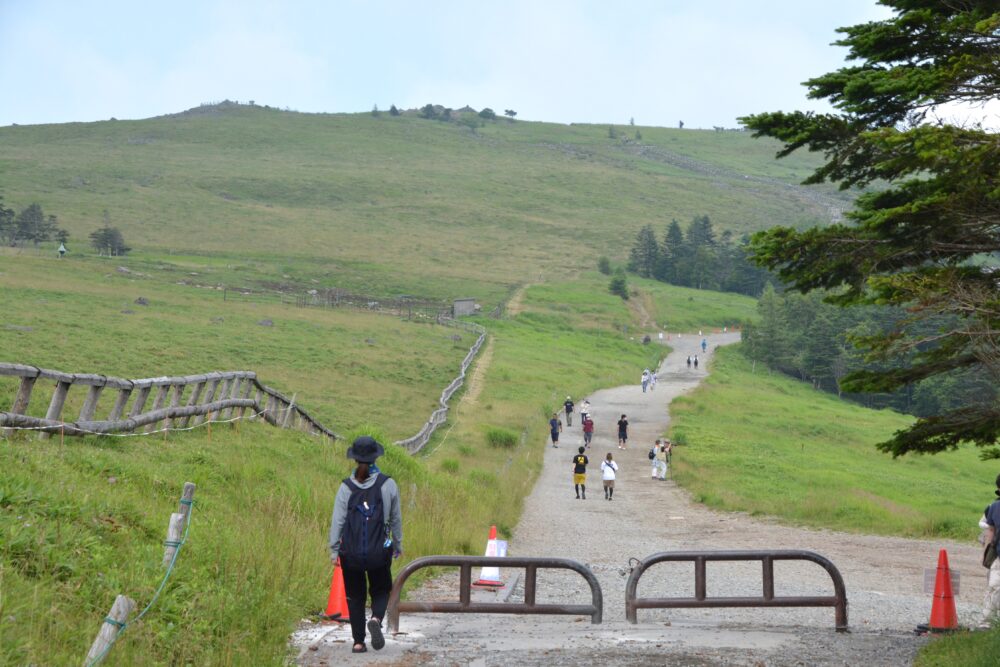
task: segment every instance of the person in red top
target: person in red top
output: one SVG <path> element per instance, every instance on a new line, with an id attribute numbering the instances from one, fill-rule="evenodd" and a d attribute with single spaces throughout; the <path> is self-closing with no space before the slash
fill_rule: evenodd
<path id="1" fill-rule="evenodd" d="M 583 419 L 583 431 L 585 447 L 589 448 L 592 438 L 594 430 L 594 423 L 588 413 Z"/>

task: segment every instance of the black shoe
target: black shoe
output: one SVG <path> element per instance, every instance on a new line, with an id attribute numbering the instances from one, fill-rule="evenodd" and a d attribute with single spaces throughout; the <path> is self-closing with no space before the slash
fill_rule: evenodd
<path id="1" fill-rule="evenodd" d="M 352 647 L 352 653 L 362 653 L 367 652 L 367 648 L 365 644 L 361 643 L 358 647 L 357 645 Z"/>
<path id="2" fill-rule="evenodd" d="M 380 621 L 374 618 L 368 621 L 367 627 L 371 637 L 371 642 L 373 649 L 378 650 L 382 649 L 385 645 L 385 640 L 380 625 Z"/>

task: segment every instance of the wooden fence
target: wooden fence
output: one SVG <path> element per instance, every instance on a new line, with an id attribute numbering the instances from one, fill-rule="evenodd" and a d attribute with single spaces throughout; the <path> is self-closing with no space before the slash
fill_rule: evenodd
<path id="1" fill-rule="evenodd" d="M 432 412 L 428 420 L 418 433 L 411 437 L 394 443 L 404 448 L 412 454 L 419 452 L 430 439 L 437 428 L 447 420 L 449 408 L 448 404 L 451 397 L 462 385 L 467 371 L 486 338 L 486 329 L 480 325 L 468 323 L 457 320 L 445 320 L 440 323 L 450 326 L 479 334 L 477 339 L 463 360 L 458 375 L 443 391 L 439 400 L 439 408 Z"/>
<path id="2" fill-rule="evenodd" d="M 291 399 L 259 382 L 254 371 L 215 372 L 199 375 L 131 380 L 92 374 L 72 374 L 25 365 L 0 362 L 0 375 L 21 378 L 10 412 L 0 412 L 0 433 L 6 433 L 3 427 L 38 430 L 42 439 L 54 434 L 77 435 L 149 432 L 160 422 L 164 422 L 163 430 L 184 429 L 207 422 L 246 417 L 246 410 L 251 410 L 250 420 L 260 415 L 267 423 L 284 428 L 291 428 L 336 439 L 338 435 L 320 423 Z M 33 391 L 39 380 L 52 380 L 55 384 L 45 418 L 33 417 L 27 414 Z M 72 387 L 85 387 L 87 392 L 76 421 L 66 421 L 62 416 L 68 395 Z M 101 398 L 107 389 L 116 392 L 113 404 L 103 420 L 95 419 Z M 147 408 L 151 395 L 153 403 Z"/>

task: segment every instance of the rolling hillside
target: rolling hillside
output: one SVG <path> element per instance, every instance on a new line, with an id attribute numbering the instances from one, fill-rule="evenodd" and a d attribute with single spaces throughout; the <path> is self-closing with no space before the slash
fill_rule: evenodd
<path id="1" fill-rule="evenodd" d="M 746 133 L 617 126 L 612 134 L 608 126 L 489 121 L 478 127 L 427 120 L 412 115 L 304 114 L 228 103 L 146 120 L 0 128 L 0 194 L 18 210 L 36 200 L 74 235 L 69 249 L 79 254 L 88 252 L 86 236 L 102 224 L 104 210 L 141 257 L 178 266 L 218 263 L 217 281 L 230 285 L 259 284 L 318 284 L 378 294 L 408 294 L 444 298 L 473 295 L 488 303 L 499 301 L 514 283 L 573 274 L 602 254 L 622 262 L 637 230 L 646 223 L 662 230 L 673 217 L 685 223 L 694 215 L 708 214 L 718 228 L 741 233 L 776 224 L 825 224 L 849 203 L 846 196 L 833 190 L 796 185 L 819 163 L 816 156 L 802 155 L 774 162 L 775 143 L 753 139 Z"/>

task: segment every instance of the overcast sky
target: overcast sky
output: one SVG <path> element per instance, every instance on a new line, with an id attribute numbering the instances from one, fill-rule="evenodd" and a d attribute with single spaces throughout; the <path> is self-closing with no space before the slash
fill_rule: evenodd
<path id="1" fill-rule="evenodd" d="M 634 117 L 636 124 L 674 126 L 682 119 L 688 127 L 735 126 L 737 116 L 760 111 L 826 108 L 806 99 L 802 81 L 842 66 L 846 49 L 831 46 L 836 28 L 889 16 L 874 0 L 715 0 L 506 0 L 502 2 L 383 0 L 171 0 L 0 0 L 0 125 L 151 117 L 229 98 L 309 112 L 357 112 L 394 105 L 410 109 L 430 102 L 456 108 L 466 105 L 517 110 L 518 118 L 559 122 L 624 123 Z"/>

